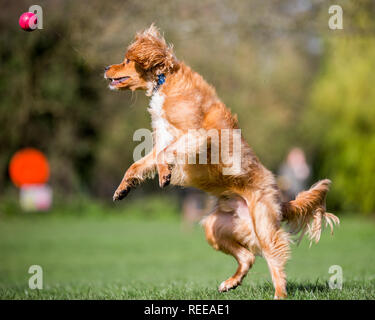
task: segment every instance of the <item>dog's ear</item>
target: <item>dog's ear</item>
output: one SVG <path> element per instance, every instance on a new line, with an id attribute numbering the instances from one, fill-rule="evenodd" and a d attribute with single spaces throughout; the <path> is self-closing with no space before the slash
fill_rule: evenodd
<path id="1" fill-rule="evenodd" d="M 177 64 L 177 60 L 174 55 L 172 47 L 167 45 L 166 41 L 160 34 L 160 33 L 153 23 L 149 28 L 142 32 L 136 34 L 134 42 L 129 46 L 126 55 L 127 58 L 136 62 L 145 70 L 149 70 L 154 68 L 156 73 L 159 74 L 173 70 Z"/>

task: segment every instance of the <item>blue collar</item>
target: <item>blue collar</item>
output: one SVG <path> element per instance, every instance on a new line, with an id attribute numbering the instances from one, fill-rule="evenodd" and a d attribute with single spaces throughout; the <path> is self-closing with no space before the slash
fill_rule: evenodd
<path id="1" fill-rule="evenodd" d="M 165 78 L 166 78 L 164 74 L 160 74 L 159 76 L 158 74 L 157 80 L 157 84 L 154 88 L 153 90 L 154 92 L 158 91 L 161 85 L 165 83 Z"/>
<path id="2" fill-rule="evenodd" d="M 165 83 L 165 75 L 163 74 L 159 74 L 161 75 L 158 75 L 157 85 L 160 86 Z"/>

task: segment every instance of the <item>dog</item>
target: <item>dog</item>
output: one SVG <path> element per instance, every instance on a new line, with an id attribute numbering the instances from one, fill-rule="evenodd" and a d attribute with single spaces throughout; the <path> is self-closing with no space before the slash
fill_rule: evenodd
<path id="1" fill-rule="evenodd" d="M 123 63 L 106 66 L 104 76 L 109 82 L 110 90 L 146 90 L 146 95 L 151 96 L 149 111 L 151 115 L 154 142 L 152 151 L 129 167 L 113 197 L 114 201 L 123 199 L 134 188 L 146 179 L 158 174 L 160 188 L 169 184 L 195 187 L 215 196 L 217 200 L 214 210 L 202 220 L 207 241 L 213 248 L 233 256 L 237 261 L 238 267 L 234 275 L 220 284 L 219 291 L 224 292 L 238 287 L 254 263 L 256 256 L 263 256 L 267 262 L 275 290 L 274 299 L 287 298 L 285 265 L 290 255 L 290 244 L 294 235 L 300 234 L 299 241 L 306 233 L 311 241 L 318 242 L 323 228 L 329 224 L 332 233 L 334 224 L 339 224 L 339 219 L 333 214 L 326 212 L 325 200 L 331 181 L 327 179 L 319 181 L 308 190 L 298 194 L 295 200 L 282 203 L 280 190 L 272 173 L 265 168 L 242 136 L 237 136 L 237 144 L 240 150 L 238 170 L 233 170 L 221 156 L 219 161 L 214 162 L 210 151 L 206 162 L 199 163 L 192 161 L 176 161 L 176 155 L 180 154 L 194 160 L 200 155 L 196 148 L 186 147 L 186 136 L 189 131 L 194 131 L 193 139 L 198 146 L 206 145 L 208 151 L 223 147 L 223 131 L 233 133 L 233 140 L 227 139 L 227 148 L 232 159 L 236 156 L 234 134 L 239 128 L 237 119 L 218 97 L 214 88 L 182 61 L 176 58 L 172 46 L 168 45 L 153 23 L 149 28 L 137 33 L 133 42 L 128 46 Z M 216 132 L 219 139 L 214 139 L 214 135 L 208 135 L 201 132 Z"/>

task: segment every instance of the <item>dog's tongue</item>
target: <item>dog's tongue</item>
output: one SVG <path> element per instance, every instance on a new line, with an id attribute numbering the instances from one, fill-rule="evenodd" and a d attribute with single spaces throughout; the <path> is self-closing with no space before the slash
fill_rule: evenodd
<path id="1" fill-rule="evenodd" d="M 129 78 L 130 77 L 121 77 L 123 78 L 115 79 L 112 80 L 112 84 L 117 84 L 122 82 Z"/>
<path id="2" fill-rule="evenodd" d="M 121 82 L 122 80 L 123 79 L 119 79 L 117 80 L 112 80 L 112 84 L 117 84 Z"/>

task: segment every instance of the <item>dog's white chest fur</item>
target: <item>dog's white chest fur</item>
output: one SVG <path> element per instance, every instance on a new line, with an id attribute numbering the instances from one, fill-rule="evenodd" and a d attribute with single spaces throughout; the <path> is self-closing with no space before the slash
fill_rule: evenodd
<path id="1" fill-rule="evenodd" d="M 172 132 L 174 128 L 167 120 L 163 109 L 163 105 L 165 97 L 162 93 L 156 92 L 152 96 L 150 102 L 150 106 L 148 109 L 151 115 L 152 123 L 152 127 L 154 131 L 154 144 L 158 153 L 170 144 L 174 139 Z"/>

